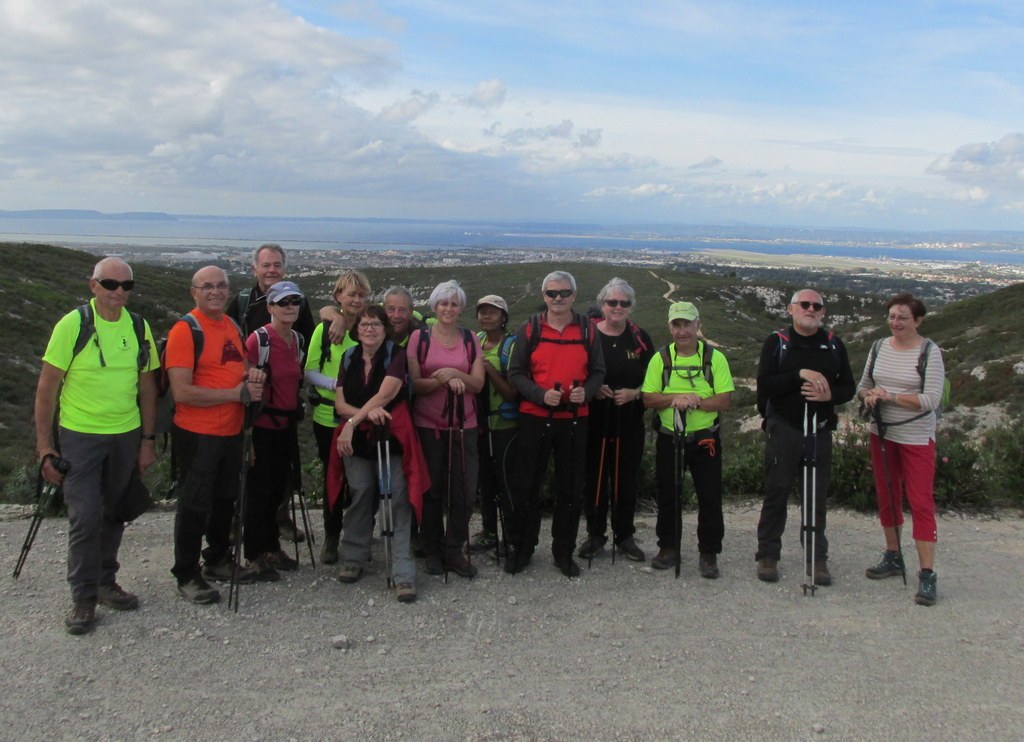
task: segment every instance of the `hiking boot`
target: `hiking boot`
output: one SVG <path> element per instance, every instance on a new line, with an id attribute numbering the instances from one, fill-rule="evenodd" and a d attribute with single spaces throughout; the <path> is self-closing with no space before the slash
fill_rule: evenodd
<path id="1" fill-rule="evenodd" d="M 304 531 L 296 526 L 290 519 L 280 521 L 278 524 L 280 540 L 295 543 L 304 543 L 306 536 Z"/>
<path id="2" fill-rule="evenodd" d="M 338 575 L 339 581 L 346 584 L 352 584 L 356 582 L 360 579 L 363 570 L 360 566 L 352 564 L 345 564 L 340 569 Z"/>
<path id="3" fill-rule="evenodd" d="M 813 581 L 815 585 L 822 586 L 831 586 L 833 581 L 832 576 L 828 568 L 826 560 L 818 559 L 814 561 L 813 572 Z"/>
<path id="4" fill-rule="evenodd" d="M 230 582 L 234 575 L 235 565 L 233 557 L 228 553 L 218 563 L 204 562 L 202 573 L 203 579 L 221 582 Z M 250 567 L 239 564 L 235 584 L 251 584 L 257 580 L 256 572 Z"/>
<path id="5" fill-rule="evenodd" d="M 603 536 L 596 536 L 590 535 L 583 543 L 577 551 L 577 556 L 583 559 L 592 559 L 593 557 L 603 553 L 604 547 L 607 541 L 607 537 Z"/>
<path id="6" fill-rule="evenodd" d="M 556 565 L 563 575 L 570 578 L 580 576 L 580 569 L 577 563 L 573 560 L 571 556 L 566 556 L 558 557 L 556 556 L 554 560 Z"/>
<path id="7" fill-rule="evenodd" d="M 430 555 L 425 558 L 425 572 L 429 575 L 436 576 L 443 575 L 445 571 L 444 563 L 440 557 L 436 555 Z"/>
<path id="8" fill-rule="evenodd" d="M 279 571 L 297 571 L 299 568 L 299 562 L 291 557 L 281 549 L 275 552 L 267 552 L 264 557 L 269 565 Z"/>
<path id="9" fill-rule="evenodd" d="M 677 558 L 677 551 L 672 548 L 665 547 L 660 549 L 657 555 L 651 561 L 651 565 L 654 569 L 663 570 L 674 568 Z"/>
<path id="10" fill-rule="evenodd" d="M 452 572 L 462 577 L 468 578 L 472 578 L 476 576 L 478 571 L 476 566 L 471 564 L 467 557 L 461 556 L 452 557 L 446 560 L 445 565 L 445 571 Z"/>
<path id="11" fill-rule="evenodd" d="M 99 585 L 97 593 L 97 603 L 113 610 L 123 611 L 136 610 L 139 606 L 139 602 L 138 597 L 126 591 L 115 582 L 108 585 Z"/>
<path id="12" fill-rule="evenodd" d="M 74 601 L 72 608 L 64 620 L 67 633 L 73 635 L 82 635 L 91 631 L 95 623 L 95 612 L 97 601 L 96 597 Z"/>
<path id="13" fill-rule="evenodd" d="M 255 575 L 255 580 L 259 582 L 276 582 L 280 580 L 280 574 L 267 560 L 265 555 L 249 562 L 248 567 Z"/>
<path id="14" fill-rule="evenodd" d="M 495 549 L 498 543 L 498 537 L 496 533 L 488 531 L 481 531 L 474 535 L 469 545 L 469 551 L 474 554 L 486 552 Z"/>
<path id="15" fill-rule="evenodd" d="M 218 602 L 221 596 L 218 590 L 210 586 L 199 573 L 187 581 L 178 585 L 178 591 L 181 596 L 190 602 L 197 604 L 210 604 Z"/>
<path id="16" fill-rule="evenodd" d="M 504 568 L 505 573 L 514 574 L 520 572 L 530 565 L 532 560 L 533 550 L 524 550 L 521 552 L 513 546 L 509 545 L 508 552 Z"/>
<path id="17" fill-rule="evenodd" d="M 322 564 L 329 565 L 336 564 L 339 560 L 339 535 L 326 534 L 320 557 Z"/>
<path id="18" fill-rule="evenodd" d="M 396 598 L 398 602 L 407 603 L 415 602 L 417 595 L 416 586 L 412 583 L 405 582 L 396 584 Z"/>
<path id="19" fill-rule="evenodd" d="M 698 566 L 700 575 L 704 578 L 711 579 L 716 579 L 721 575 L 717 563 L 717 554 L 700 554 Z"/>
<path id="20" fill-rule="evenodd" d="M 897 551 L 892 551 L 886 550 L 877 564 L 866 569 L 865 576 L 870 579 L 883 579 L 889 577 L 902 575 L 905 567 L 902 555 Z"/>
<path id="21" fill-rule="evenodd" d="M 922 570 L 918 573 L 919 583 L 919 587 L 914 599 L 916 604 L 926 606 L 931 606 L 935 604 L 937 600 L 937 574 L 932 570 Z"/>
<path id="22" fill-rule="evenodd" d="M 637 562 L 644 562 L 646 558 L 645 554 L 637 545 L 633 537 L 629 537 L 616 545 L 616 549 L 630 560 Z"/>
<path id="23" fill-rule="evenodd" d="M 763 557 L 757 561 L 757 578 L 762 581 L 767 582 L 777 582 L 779 579 L 778 566 L 778 559 L 770 557 Z"/>

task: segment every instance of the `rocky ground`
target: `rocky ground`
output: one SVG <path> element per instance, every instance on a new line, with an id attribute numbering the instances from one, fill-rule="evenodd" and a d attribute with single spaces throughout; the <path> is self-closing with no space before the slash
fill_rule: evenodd
<path id="1" fill-rule="evenodd" d="M 3 739 L 237 739 L 242 740 L 375 739 L 557 740 L 604 739 L 1020 739 L 1024 724 L 1024 524 L 1015 511 L 996 519 L 940 518 L 938 605 L 918 607 L 899 579 L 869 582 L 862 570 L 879 556 L 880 531 L 871 517 L 844 512 L 829 514 L 835 585 L 804 596 L 792 511 L 779 584 L 760 584 L 754 575 L 756 508 L 748 504 L 729 509 L 722 578 L 711 582 L 696 575 L 696 555 L 688 553 L 681 579 L 620 558 L 598 557 L 578 580 L 561 577 L 542 548 L 526 573 L 512 577 L 480 558 L 481 574 L 473 580 L 421 576 L 419 602 L 399 605 L 385 588 L 379 544 L 369 573 L 353 587 L 338 583 L 333 568 L 305 566 L 278 583 L 243 588 L 240 612 L 187 604 L 176 595 L 170 574 L 172 513 L 149 512 L 125 532 L 120 582 L 143 600 L 137 613 L 102 612 L 94 634 L 68 637 L 61 621 L 70 601 L 63 577 L 66 521 L 45 521 L 20 580 L 3 577 L 0 590 Z M 9 576 L 29 522 L 0 522 L 0 556 Z M 643 517 L 637 537 L 650 556 L 655 550 L 652 517 Z"/>

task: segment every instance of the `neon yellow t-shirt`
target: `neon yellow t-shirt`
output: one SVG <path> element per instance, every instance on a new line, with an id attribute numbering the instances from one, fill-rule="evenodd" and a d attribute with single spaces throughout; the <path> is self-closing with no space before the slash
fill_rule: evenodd
<path id="1" fill-rule="evenodd" d="M 505 400 L 495 387 L 488 382 L 485 387 L 489 394 L 488 399 L 488 407 L 490 411 L 488 417 L 488 426 L 490 430 L 499 430 L 517 427 L 517 419 L 504 419 L 499 413 L 499 407 Z M 483 357 L 491 363 L 497 370 L 507 372 L 507 368 L 502 370 L 501 359 L 501 348 L 505 341 L 503 337 L 501 342 L 489 349 L 482 351 Z M 477 334 L 482 348 L 486 335 L 482 332 Z M 509 346 L 508 354 L 510 359 L 514 346 L 514 339 Z M 517 410 L 518 406 L 516 403 L 513 408 Z M 482 406 L 478 409 L 482 411 Z"/>
<path id="2" fill-rule="evenodd" d="M 340 370 L 342 357 L 345 350 L 358 344 L 346 331 L 343 341 L 340 345 L 329 344 L 328 351 L 328 356 L 324 361 L 322 373 L 329 378 L 337 379 Z M 335 427 L 334 410 L 335 391 L 318 387 L 317 391 L 324 402 L 315 406 L 313 413 L 314 422 L 329 427 Z M 322 347 L 324 328 L 324 323 L 320 322 L 314 330 L 309 342 L 304 370 L 320 371 L 320 360 L 322 353 Z"/>
<path id="3" fill-rule="evenodd" d="M 108 322 L 97 313 L 94 298 L 90 302 L 95 323 L 95 332 L 82 350 L 73 358 L 74 347 L 81 327 L 81 314 L 76 310 L 69 312 L 55 325 L 42 360 L 66 373 L 60 396 L 59 426 L 78 432 L 96 434 L 120 434 L 136 429 L 142 424 L 137 400 L 139 375 L 138 362 L 138 343 L 129 312 L 123 309 L 117 322 Z M 144 322 L 146 339 L 150 349 L 148 366 L 143 370 L 150 371 L 159 368 L 159 359 L 149 324 Z"/>
<path id="4" fill-rule="evenodd" d="M 653 355 L 649 363 L 642 388 L 643 393 L 664 393 L 668 394 L 695 393 L 704 400 L 720 393 L 733 392 L 735 388 L 728 362 L 723 353 L 715 349 L 711 359 L 711 367 L 714 389 L 708 384 L 704 374 L 704 360 L 707 346 L 700 340 L 696 355 L 677 357 L 674 343 L 670 344 L 671 371 L 667 386 L 662 387 L 664 363 L 660 350 Z M 704 410 L 688 410 L 685 421 L 687 434 L 713 427 L 718 413 Z M 662 430 L 672 431 L 674 427 L 674 414 L 671 407 L 658 412 Z"/>

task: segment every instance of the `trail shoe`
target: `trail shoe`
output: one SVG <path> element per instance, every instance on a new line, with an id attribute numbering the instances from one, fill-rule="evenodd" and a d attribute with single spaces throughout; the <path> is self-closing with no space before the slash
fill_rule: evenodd
<path id="1" fill-rule="evenodd" d="M 412 583 L 405 582 L 396 584 L 396 598 L 398 602 L 407 603 L 415 602 L 417 595 L 416 586 Z"/>
<path id="2" fill-rule="evenodd" d="M 295 543 L 301 543 L 305 541 L 306 536 L 303 530 L 299 528 L 289 518 L 284 520 L 279 521 L 278 525 L 279 531 L 279 538 L 284 541 Z"/>
<path id="3" fill-rule="evenodd" d="M 455 557 L 451 557 L 445 561 L 445 571 L 452 572 L 462 577 L 471 579 L 477 575 L 478 571 L 476 566 L 471 564 L 469 560 L 463 556 L 460 555 Z"/>
<path id="4" fill-rule="evenodd" d="M 434 576 L 443 575 L 445 571 L 443 560 L 437 555 L 426 556 L 424 569 L 427 574 Z"/>
<path id="5" fill-rule="evenodd" d="M 299 568 L 299 562 L 291 557 L 281 549 L 276 552 L 267 552 L 264 556 L 269 565 L 279 571 L 297 571 Z"/>
<path id="6" fill-rule="evenodd" d="M 221 582 L 228 582 L 232 580 L 234 573 L 234 560 L 231 554 L 227 554 L 218 563 L 205 562 L 202 571 L 203 579 Z M 236 584 L 251 584 L 257 580 L 256 572 L 250 567 L 239 564 L 237 573 Z"/>
<path id="7" fill-rule="evenodd" d="M 770 557 L 763 557 L 758 560 L 757 573 L 758 579 L 765 582 L 777 582 L 779 579 L 778 566 L 778 559 Z"/>
<path id="8" fill-rule="evenodd" d="M 622 554 L 632 561 L 639 562 L 644 562 L 646 558 L 645 554 L 636 543 L 633 536 L 625 539 L 616 545 L 617 552 Z"/>
<path id="9" fill-rule="evenodd" d="M 675 567 L 677 556 L 677 550 L 667 547 L 660 549 L 658 553 L 651 561 L 651 567 L 660 570 L 666 570 Z"/>
<path id="10" fill-rule="evenodd" d="M 210 604 L 218 602 L 221 596 L 219 591 L 209 585 L 203 577 L 197 574 L 187 581 L 178 585 L 178 591 L 181 596 L 190 602 L 197 604 Z"/>
<path id="11" fill-rule="evenodd" d="M 356 582 L 360 579 L 363 570 L 360 566 L 352 564 L 345 564 L 340 569 L 338 575 L 339 581 L 346 584 L 352 584 Z"/>
<path id="12" fill-rule="evenodd" d="M 593 557 L 603 553 L 605 543 L 607 542 L 607 537 L 603 536 L 589 536 L 580 547 L 577 552 L 577 556 L 583 559 L 592 559 Z"/>
<path id="13" fill-rule="evenodd" d="M 815 585 L 822 586 L 831 586 L 833 582 L 832 576 L 828 568 L 826 560 L 819 559 L 814 561 L 813 572 L 813 581 Z"/>
<path id="14" fill-rule="evenodd" d="M 498 537 L 496 533 L 488 531 L 481 531 L 474 535 L 469 545 L 469 551 L 474 554 L 490 551 L 495 549 L 498 542 Z"/>
<path id="15" fill-rule="evenodd" d="M 74 601 L 71 611 L 69 612 L 64 621 L 67 633 L 73 635 L 82 635 L 91 631 L 95 623 L 96 597 Z"/>
<path id="16" fill-rule="evenodd" d="M 563 556 L 561 557 L 555 557 L 555 564 L 564 576 L 571 578 L 580 576 L 580 569 L 577 563 L 573 560 L 571 556 Z"/>
<path id="17" fill-rule="evenodd" d="M 717 565 L 717 554 L 700 554 L 698 566 L 700 575 L 704 578 L 709 579 L 717 579 L 720 575 L 720 571 Z"/>
<path id="18" fill-rule="evenodd" d="M 113 610 L 124 611 L 136 610 L 139 606 L 139 599 L 133 594 L 129 593 L 122 588 L 116 582 L 108 585 L 99 585 L 97 593 L 97 603 Z"/>
<path id="19" fill-rule="evenodd" d="M 254 572 L 256 581 L 263 582 L 276 582 L 281 579 L 279 573 L 268 561 L 265 554 L 249 563 L 248 568 Z"/>
<path id="20" fill-rule="evenodd" d="M 521 552 L 513 546 L 509 545 L 508 552 L 504 567 L 505 572 L 511 574 L 516 574 L 522 571 L 529 566 L 532 560 L 533 550 L 524 550 Z"/>
<path id="21" fill-rule="evenodd" d="M 339 560 L 339 535 L 326 534 L 320 557 L 321 563 L 327 565 L 331 565 L 336 564 Z"/>
<path id="22" fill-rule="evenodd" d="M 926 606 L 933 606 L 937 600 L 937 574 L 932 570 L 922 570 L 918 573 L 919 581 L 919 587 L 914 599 L 916 604 Z"/>
<path id="23" fill-rule="evenodd" d="M 877 564 L 866 569 L 865 576 L 870 579 L 882 579 L 894 576 L 902 576 L 905 567 L 902 555 L 897 551 L 892 551 L 886 550 Z"/>

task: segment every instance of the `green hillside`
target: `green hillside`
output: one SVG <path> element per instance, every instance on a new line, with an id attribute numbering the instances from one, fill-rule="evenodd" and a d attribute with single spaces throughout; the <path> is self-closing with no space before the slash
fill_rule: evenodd
<path id="1" fill-rule="evenodd" d="M 638 301 L 633 317 L 661 344 L 667 341 L 666 312 L 670 300 L 693 300 L 701 311 L 706 336 L 729 357 L 735 377 L 752 380 L 760 347 L 768 333 L 785 324 L 784 306 L 796 286 L 770 286 L 730 276 L 663 268 L 615 267 L 601 263 L 522 263 L 497 266 L 364 268 L 378 297 L 390 284 L 408 285 L 421 307 L 437 283 L 454 277 L 465 289 L 471 305 L 483 294 L 498 293 L 509 302 L 513 324 L 523 320 L 541 305 L 540 286 L 543 277 L 555 268 L 566 269 L 576 276 L 579 290 L 578 308 L 585 309 L 605 282 L 616 274 L 636 288 Z M 89 253 L 42 245 L 0 244 L 0 258 L 8 267 L 9 281 L 1 286 L 8 318 L 0 331 L 4 350 L 0 372 L 0 489 L 9 499 L 12 487 L 24 491 L 27 473 L 33 465 L 32 403 L 41 356 L 53 325 L 61 315 L 89 298 L 87 279 L 97 258 Z M 1022 284 L 950 304 L 928 316 L 923 331 L 943 346 L 955 404 L 973 406 L 1002 401 L 1016 414 L 1024 397 L 1024 376 L 1013 369 L 1024 361 L 1024 340 L 1020 331 L 1024 289 Z M 192 306 L 188 290 L 192 271 L 134 263 L 136 287 L 130 306 L 146 315 L 158 337 L 165 333 L 175 318 Z M 855 375 L 859 375 L 872 340 L 887 333 L 882 316 L 882 298 L 829 289 L 825 294 L 831 324 L 849 345 Z M 336 275 L 301 275 L 297 265 L 292 273 L 307 293 L 315 310 L 327 301 Z M 737 418 L 752 413 L 752 391 L 737 392 Z M 248 285 L 248 276 L 233 275 L 233 287 Z"/>

